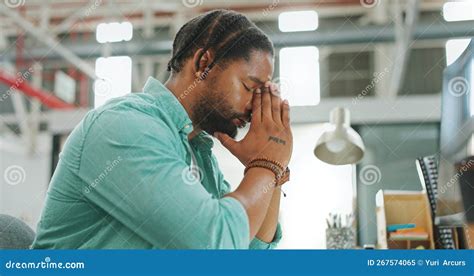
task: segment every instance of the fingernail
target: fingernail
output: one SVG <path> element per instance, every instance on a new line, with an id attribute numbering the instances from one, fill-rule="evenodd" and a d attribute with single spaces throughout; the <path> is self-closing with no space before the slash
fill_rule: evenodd
<path id="1" fill-rule="evenodd" d="M 280 92 L 275 86 L 272 92 L 274 95 L 279 96 L 280 96 L 281 93 Z"/>
<path id="2" fill-rule="evenodd" d="M 287 99 L 286 99 L 282 102 L 286 105 L 289 105 L 289 103 Z"/>
<path id="3" fill-rule="evenodd" d="M 262 93 L 261 92 L 261 89 L 259 88 L 254 91 L 258 94 Z"/>

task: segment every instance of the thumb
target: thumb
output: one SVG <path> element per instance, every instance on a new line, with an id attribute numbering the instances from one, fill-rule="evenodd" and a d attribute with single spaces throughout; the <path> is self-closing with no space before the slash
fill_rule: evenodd
<path id="1" fill-rule="evenodd" d="M 220 143 L 232 153 L 234 154 L 237 148 L 237 146 L 238 142 L 236 141 L 228 135 L 224 133 L 219 132 L 215 132 L 214 135 L 220 142 Z"/>

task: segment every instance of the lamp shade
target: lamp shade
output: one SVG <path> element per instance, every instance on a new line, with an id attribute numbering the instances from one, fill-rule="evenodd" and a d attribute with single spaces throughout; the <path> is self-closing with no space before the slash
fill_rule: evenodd
<path id="1" fill-rule="evenodd" d="M 339 165 L 354 164 L 361 160 L 364 155 L 365 147 L 359 134 L 350 127 L 350 116 L 349 109 L 338 107 L 331 111 L 330 118 L 330 128 L 324 132 L 318 140 L 314 150 L 315 156 L 322 161 L 334 165 Z"/>

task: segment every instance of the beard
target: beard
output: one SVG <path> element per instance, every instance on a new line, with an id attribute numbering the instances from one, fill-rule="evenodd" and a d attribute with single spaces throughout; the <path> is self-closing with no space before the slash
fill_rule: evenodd
<path id="1" fill-rule="evenodd" d="M 193 107 L 193 122 L 197 127 L 211 135 L 212 135 L 216 132 L 224 133 L 235 139 L 239 128 L 231 120 L 245 117 L 245 114 L 234 111 L 231 106 L 226 100 L 224 93 L 222 93 L 209 89 L 207 93 L 200 98 Z"/>

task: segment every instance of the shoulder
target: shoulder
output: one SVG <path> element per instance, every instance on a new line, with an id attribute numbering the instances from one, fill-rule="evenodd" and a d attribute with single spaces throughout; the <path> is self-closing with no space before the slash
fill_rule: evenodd
<path id="1" fill-rule="evenodd" d="M 110 101 L 105 105 L 90 112 L 84 120 L 85 131 L 89 134 L 105 136 L 109 135 L 120 136 L 126 138 L 138 138 L 138 135 L 152 134 L 151 138 L 169 135 L 173 136 L 177 134 L 177 128 L 170 121 L 165 111 L 160 108 L 160 106 L 153 102 L 153 99 L 148 95 L 141 93 L 134 93 L 123 97 L 118 98 Z"/>

